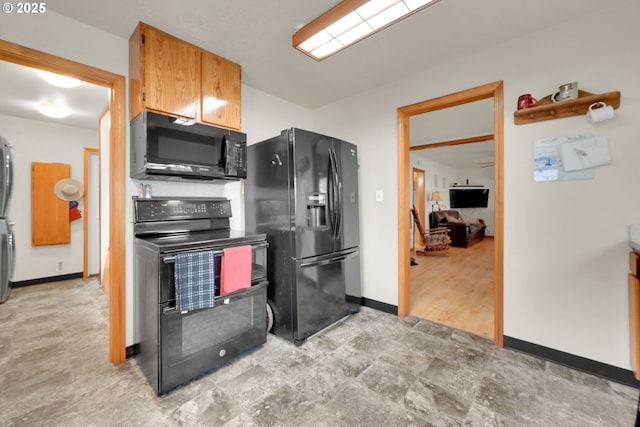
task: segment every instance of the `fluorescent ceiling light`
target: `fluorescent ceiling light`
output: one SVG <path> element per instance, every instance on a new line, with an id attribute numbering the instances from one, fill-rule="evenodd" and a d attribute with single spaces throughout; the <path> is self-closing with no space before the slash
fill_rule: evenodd
<path id="1" fill-rule="evenodd" d="M 410 12 L 407 6 L 401 1 L 386 9 L 373 16 L 366 21 L 375 29 L 380 29 L 402 17 Z"/>
<path id="2" fill-rule="evenodd" d="M 328 11 L 295 33 L 292 38 L 293 46 L 304 53 L 319 61 L 331 55 L 389 25 L 434 3 L 439 0 L 344 0 Z"/>
<path id="3" fill-rule="evenodd" d="M 84 83 L 80 80 L 73 78 L 42 70 L 36 69 L 35 73 L 50 84 L 57 87 L 70 88 L 79 86 Z"/>
<path id="4" fill-rule="evenodd" d="M 71 113 L 69 110 L 62 106 L 50 103 L 41 103 L 36 105 L 36 109 L 45 116 L 53 118 L 64 118 L 70 115 Z"/>

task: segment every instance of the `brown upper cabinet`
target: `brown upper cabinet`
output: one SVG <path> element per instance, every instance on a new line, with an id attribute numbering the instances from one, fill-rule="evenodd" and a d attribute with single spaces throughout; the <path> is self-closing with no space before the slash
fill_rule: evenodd
<path id="1" fill-rule="evenodd" d="M 241 66 L 211 53 L 202 50 L 201 54 L 202 76 L 201 118 L 203 122 L 240 130 L 241 120 Z"/>
<path id="2" fill-rule="evenodd" d="M 139 23 L 129 41 L 130 110 L 131 120 L 143 111 L 148 110 L 165 113 L 206 123 L 237 130 L 241 130 L 241 66 L 174 37 L 144 23 Z"/>

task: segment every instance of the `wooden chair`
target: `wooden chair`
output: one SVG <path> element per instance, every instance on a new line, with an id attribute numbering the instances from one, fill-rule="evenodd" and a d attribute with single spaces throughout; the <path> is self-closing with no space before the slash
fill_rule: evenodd
<path id="1" fill-rule="evenodd" d="M 424 251 L 415 251 L 418 253 L 426 255 L 443 256 L 448 256 L 449 245 L 451 241 L 448 235 L 449 230 L 446 228 L 436 228 L 425 230 L 414 204 L 411 208 L 411 214 L 413 215 L 414 221 L 420 235 L 424 247 Z"/>

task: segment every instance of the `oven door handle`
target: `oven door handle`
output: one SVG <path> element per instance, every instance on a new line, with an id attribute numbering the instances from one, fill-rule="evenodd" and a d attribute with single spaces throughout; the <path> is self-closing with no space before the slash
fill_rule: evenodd
<path id="1" fill-rule="evenodd" d="M 166 264 L 175 263 L 176 255 L 171 255 L 173 256 L 166 256 L 162 258 L 162 262 Z M 261 243 L 251 245 L 252 249 L 256 249 L 270 246 L 267 242 L 259 242 Z M 219 256 L 223 255 L 224 251 L 222 250 L 217 250 L 213 251 L 213 256 Z"/>
<path id="2" fill-rule="evenodd" d="M 175 306 L 172 306 L 168 307 L 164 307 L 163 310 L 163 314 L 165 314 L 165 315 L 174 313 L 178 312 L 177 308 Z"/>
<path id="3" fill-rule="evenodd" d="M 168 264 L 175 263 L 176 257 L 177 256 L 173 255 L 171 256 L 166 256 L 162 258 L 162 262 L 166 264 Z M 213 251 L 213 255 L 215 256 L 219 256 L 223 255 L 223 250 L 215 250 L 217 251 Z"/>

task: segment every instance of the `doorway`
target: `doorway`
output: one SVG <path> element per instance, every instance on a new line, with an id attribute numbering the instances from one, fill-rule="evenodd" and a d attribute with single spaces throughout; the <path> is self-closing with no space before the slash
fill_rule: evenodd
<path id="1" fill-rule="evenodd" d="M 503 82 L 499 81 L 467 90 L 398 108 L 398 269 L 398 316 L 403 317 L 408 315 L 411 308 L 410 275 L 410 254 L 409 217 L 403 213 L 410 204 L 410 157 L 409 153 L 410 129 L 409 122 L 411 117 L 422 114 L 486 99 L 493 98 L 494 134 L 494 258 L 494 340 L 497 346 L 503 347 L 503 184 Z"/>
<path id="2" fill-rule="evenodd" d="M 0 60 L 69 76 L 94 84 L 110 88 L 109 107 L 111 114 L 111 130 L 109 141 L 109 184 L 110 188 L 109 207 L 110 216 L 109 231 L 111 268 L 110 272 L 109 297 L 109 358 L 112 363 L 117 364 L 123 362 L 126 358 L 125 323 L 125 178 L 125 122 L 125 104 L 126 96 L 124 75 L 122 76 L 2 40 L 0 40 Z"/>

